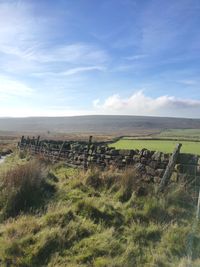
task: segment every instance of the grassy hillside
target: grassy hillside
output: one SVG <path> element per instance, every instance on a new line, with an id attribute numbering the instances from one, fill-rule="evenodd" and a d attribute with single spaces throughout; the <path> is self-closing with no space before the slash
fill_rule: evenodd
<path id="1" fill-rule="evenodd" d="M 169 118 L 155 117 L 131 116 L 111 116 L 101 115 L 97 116 L 86 116 L 64 117 L 43 117 L 21 118 L 0 118 L 0 129 L 5 131 L 26 132 L 32 132 L 34 133 L 39 132 L 43 133 L 52 132 L 59 134 L 60 133 L 99 133 L 121 135 L 129 134 L 132 135 L 139 135 L 150 134 L 158 132 L 164 129 L 183 129 L 187 128 L 196 129 L 200 129 L 200 119 Z"/>
<path id="2" fill-rule="evenodd" d="M 192 266 L 200 266 L 200 225 L 194 223 L 195 203 L 190 194 L 181 183 L 177 184 L 172 184 L 164 194 L 155 194 L 157 185 L 141 181 L 140 175 L 133 169 L 121 172 L 114 169 L 107 171 L 91 170 L 84 172 L 80 170 L 68 168 L 61 164 L 51 165 L 33 160 L 30 156 L 22 153 L 18 155 L 14 155 L 8 159 L 6 163 L 0 166 L 0 209 L 1 213 L 0 234 L 0 266 L 53 266 L 84 267 L 88 266 L 101 267 L 184 267 L 188 266 L 188 256 L 192 256 Z"/>
<path id="3" fill-rule="evenodd" d="M 158 134 L 155 134 L 154 137 L 159 138 L 163 138 L 161 139 L 167 138 L 178 139 L 185 140 L 183 139 L 190 140 L 200 140 L 200 129 L 167 129 L 169 130 L 165 130 Z"/>

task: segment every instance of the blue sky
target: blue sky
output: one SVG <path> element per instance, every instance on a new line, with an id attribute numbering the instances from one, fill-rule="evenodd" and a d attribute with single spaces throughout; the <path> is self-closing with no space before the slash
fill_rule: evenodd
<path id="1" fill-rule="evenodd" d="M 0 0 L 0 116 L 61 116 L 91 114 L 109 114 L 193 117 L 200 118 L 200 0 L 194 0 L 56 0 Z"/>

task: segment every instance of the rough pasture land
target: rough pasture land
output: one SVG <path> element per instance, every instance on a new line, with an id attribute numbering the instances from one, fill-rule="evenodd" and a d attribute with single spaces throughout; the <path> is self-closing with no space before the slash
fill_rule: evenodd
<path id="1" fill-rule="evenodd" d="M 190 191 L 185 189 L 185 184 L 172 182 L 165 193 L 156 194 L 156 185 L 152 183 L 141 183 L 141 178 L 133 168 L 121 172 L 115 169 L 101 171 L 96 169 L 85 171 L 69 168 L 60 163 L 54 165 L 38 162 L 28 154 L 14 153 L 2 165 L 0 169 L 0 266 L 11 267 L 34 267 L 39 266 L 55 267 L 168 267 L 184 267 L 191 266 L 200 267 L 200 234 L 199 223 L 195 228 L 193 220 L 196 213 L 196 199 L 191 197 Z M 192 251 L 192 256 L 189 262 L 189 257 Z"/>
<path id="2" fill-rule="evenodd" d="M 133 140 L 123 138 L 116 142 L 110 145 L 118 149 L 138 149 L 140 150 L 144 148 L 154 151 L 159 151 L 167 153 L 171 153 L 174 149 L 176 145 L 178 142 L 182 143 L 181 153 L 187 153 L 196 154 L 200 155 L 200 142 L 185 141 L 167 140 L 145 140 L 131 139 Z"/>
<path id="3" fill-rule="evenodd" d="M 158 138 L 165 138 L 176 139 L 187 140 L 200 140 L 200 129 L 167 129 L 169 130 L 165 130 L 158 134 L 153 135 L 153 137 Z"/>

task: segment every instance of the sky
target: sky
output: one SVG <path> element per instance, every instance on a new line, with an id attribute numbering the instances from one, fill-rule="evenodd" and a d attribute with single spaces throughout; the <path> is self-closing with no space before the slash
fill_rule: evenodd
<path id="1" fill-rule="evenodd" d="M 200 118 L 200 0 L 55 0 L 0 0 L 0 117 L 53 116 L 66 116 L 100 114 L 119 115 L 140 115 L 186 117 Z"/>

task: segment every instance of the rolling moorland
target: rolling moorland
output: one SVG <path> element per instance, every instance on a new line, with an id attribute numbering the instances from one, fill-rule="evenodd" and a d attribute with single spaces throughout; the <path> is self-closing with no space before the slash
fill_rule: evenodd
<path id="1" fill-rule="evenodd" d="M 154 117 L 132 116 L 111 116 L 96 115 L 92 116 L 86 116 L 64 117 L 41 117 L 19 118 L 0 118 L 0 130 L 11 132 L 25 132 L 34 133 L 39 132 L 44 133 L 48 132 L 59 133 L 84 133 L 111 134 L 116 136 L 123 135 L 136 135 L 156 133 L 158 134 L 161 131 L 167 129 L 200 129 L 200 119 L 169 118 L 165 117 Z"/>

